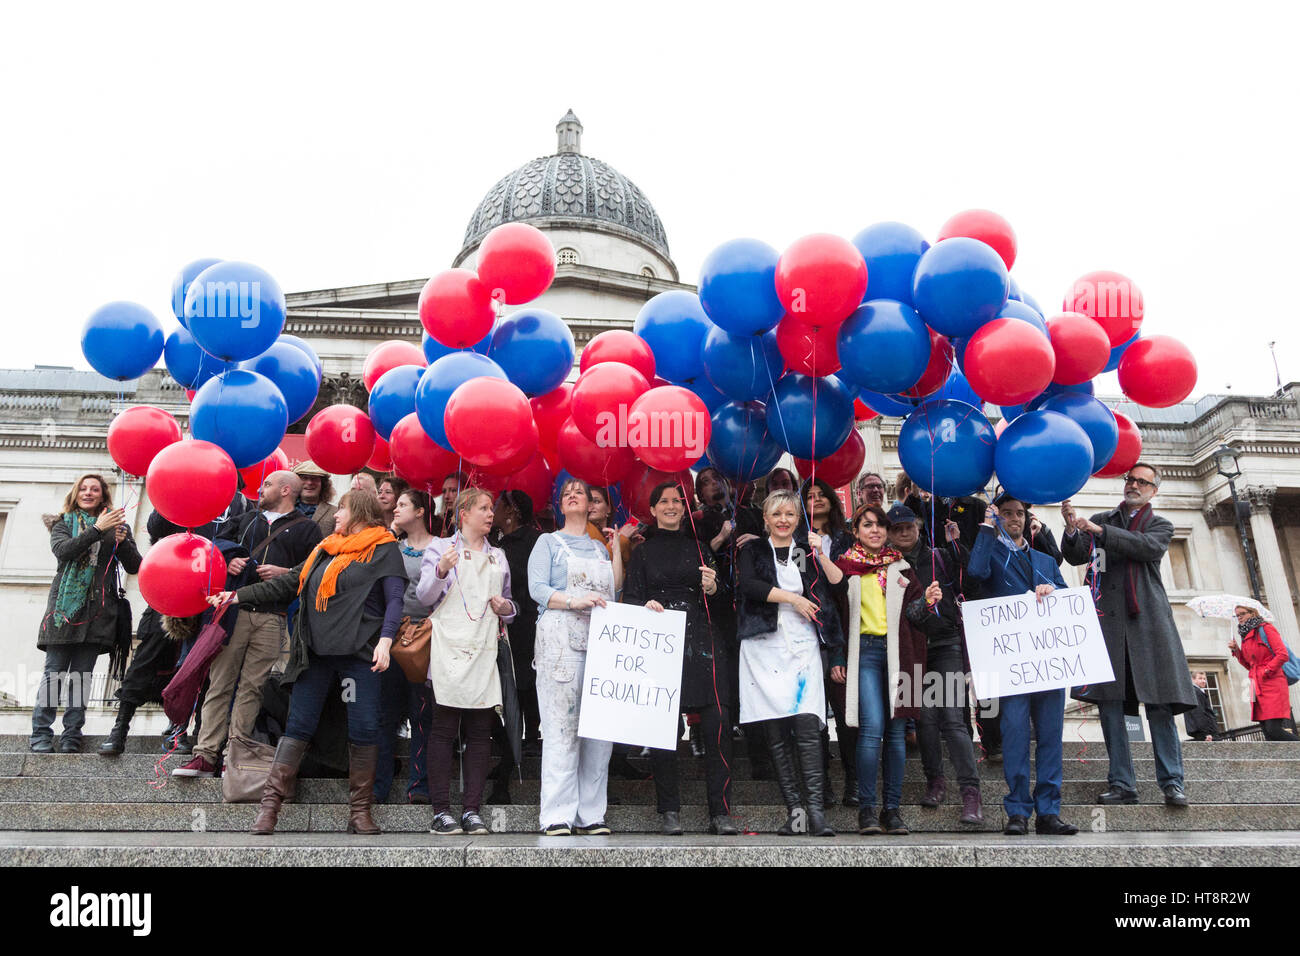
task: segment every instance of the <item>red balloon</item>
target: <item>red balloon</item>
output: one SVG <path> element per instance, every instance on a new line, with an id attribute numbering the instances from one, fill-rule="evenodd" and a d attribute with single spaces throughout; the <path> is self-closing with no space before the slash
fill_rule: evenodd
<path id="1" fill-rule="evenodd" d="M 197 393 L 197 389 L 186 389 L 187 402 L 188 401 L 192 402 L 194 398 Z"/>
<path id="2" fill-rule="evenodd" d="M 421 347 L 409 342 L 395 340 L 382 343 L 371 350 L 366 359 L 363 368 L 363 381 L 367 391 L 371 390 L 378 379 L 386 372 L 403 365 L 412 365 L 420 367 L 427 367 L 427 359 Z"/>
<path id="3" fill-rule="evenodd" d="M 562 468 L 557 448 L 553 445 L 543 445 L 539 446 L 539 452 L 543 457 L 552 474 L 557 474 Z M 547 500 L 549 503 L 549 495 Z"/>
<path id="4" fill-rule="evenodd" d="M 147 470 L 146 488 L 153 505 L 163 517 L 177 525 L 189 528 L 198 527 L 220 516 L 230 504 L 237 490 L 237 470 L 229 455 L 217 445 L 203 440 L 186 440 L 169 445 L 156 455 Z"/>
<path id="5" fill-rule="evenodd" d="M 621 363 L 606 362 L 593 366 L 578 377 L 572 392 L 571 419 L 588 440 L 597 441 L 603 431 L 608 440 L 610 429 L 621 430 L 633 403 L 650 388 L 649 382 L 636 369 Z"/>
<path id="6" fill-rule="evenodd" d="M 870 408 L 860 399 L 855 399 L 854 404 L 854 413 L 856 422 L 864 422 L 872 419 L 878 417 L 879 413 Z"/>
<path id="7" fill-rule="evenodd" d="M 928 396 L 939 390 L 946 382 L 952 369 L 954 351 L 952 345 L 946 337 L 930 329 L 931 349 L 931 356 L 926 368 L 918 382 L 911 388 L 901 394 L 908 397 L 919 398 Z"/>
<path id="8" fill-rule="evenodd" d="M 1104 371 L 1109 360 L 1111 347 L 1104 329 L 1094 320 L 1080 313 L 1066 313 L 1048 320 L 1047 325 L 1055 360 L 1055 370 L 1052 381 L 1061 385 L 1078 385 L 1091 380 L 1095 376 Z"/>
<path id="9" fill-rule="evenodd" d="M 791 315 L 785 315 L 776 327 L 776 340 L 787 369 L 804 374 L 822 377 L 832 374 L 842 368 L 838 355 L 838 341 L 839 325 L 828 325 L 815 327 Z"/>
<path id="10" fill-rule="evenodd" d="M 421 322 L 426 331 L 441 344 L 453 348 L 470 348 L 491 331 L 495 320 L 495 309 L 490 289 L 474 272 L 464 269 L 450 269 L 431 277 L 421 291 L 418 302 L 418 310 Z"/>
<path id="11" fill-rule="evenodd" d="M 1137 339 L 1124 353 L 1118 367 L 1119 384 L 1125 395 L 1139 405 L 1156 408 L 1168 407 L 1179 403 L 1191 393 L 1197 381 L 1197 363 L 1192 353 L 1183 343 L 1169 336 L 1158 335 Z"/>
<path id="12" fill-rule="evenodd" d="M 1095 477 L 1117 477 L 1125 474 L 1141 457 L 1142 442 L 1141 435 L 1135 423 L 1123 413 L 1116 411 L 1114 413 L 1119 429 L 1119 437 L 1116 450 L 1106 465 L 1095 473 Z"/>
<path id="13" fill-rule="evenodd" d="M 446 476 L 460 470 L 461 461 L 458 455 L 439 446 L 425 433 L 419 423 L 418 416 L 413 412 L 402 418 L 394 428 L 389 440 L 389 447 L 395 473 L 417 488 L 427 490 L 433 486 L 440 486 Z"/>
<path id="14" fill-rule="evenodd" d="M 239 470 L 239 475 L 243 483 L 242 494 L 248 499 L 256 502 L 259 498 L 261 486 L 266 477 L 274 472 L 282 470 L 288 470 L 289 464 L 288 456 L 282 449 L 277 447 L 273 453 L 261 463 Z"/>
<path id="15" fill-rule="evenodd" d="M 225 559 L 220 550 L 208 539 L 186 532 L 168 536 L 152 544 L 140 564 L 137 578 L 141 593 L 148 605 L 162 615 L 177 617 L 187 617 L 199 614 L 208 608 L 206 597 L 224 591 L 227 571 Z"/>
<path id="16" fill-rule="evenodd" d="M 315 414 L 305 429 L 305 443 L 309 458 L 328 473 L 342 475 L 355 473 L 365 466 L 374 450 L 375 432 L 369 417 L 360 409 L 350 405 L 336 404 L 322 409 Z"/>
<path id="17" fill-rule="evenodd" d="M 1051 340 L 1029 323 L 1013 318 L 992 320 L 975 332 L 969 340 L 965 353 L 964 371 L 971 388 L 985 401 L 1004 406 L 1024 403 L 1040 394 L 1052 381 L 1055 369 L 1055 358 Z"/>
<path id="18" fill-rule="evenodd" d="M 565 382 L 552 391 L 530 399 L 534 419 L 538 427 L 540 443 L 544 446 L 554 448 L 559 429 L 571 414 L 573 383 Z"/>
<path id="19" fill-rule="evenodd" d="M 1130 279 L 1116 272 L 1102 270 L 1088 273 L 1075 281 L 1064 299 L 1063 311 L 1081 313 L 1098 321 L 1105 331 L 1112 348 L 1129 341 L 1140 328 L 1144 315 L 1142 291 Z"/>
<path id="20" fill-rule="evenodd" d="M 477 258 L 477 275 L 492 297 L 511 305 L 526 303 L 538 297 L 548 289 L 556 273 L 556 253 L 549 239 L 537 228 L 522 222 L 511 222 L 496 227 L 486 236 L 480 245 Z"/>
<path id="21" fill-rule="evenodd" d="M 374 449 L 367 463 L 366 467 L 377 472 L 392 473 L 393 465 L 389 443 L 376 433 Z"/>
<path id="22" fill-rule="evenodd" d="M 645 464 L 662 471 L 673 472 L 688 468 L 703 455 L 711 437 L 711 418 L 703 401 L 693 392 L 683 387 L 673 385 L 648 390 L 633 403 L 628 415 L 627 443 Z"/>
<path id="23" fill-rule="evenodd" d="M 470 463 L 481 466 L 500 466 L 513 462 L 521 466 L 537 448 L 539 438 L 528 397 L 516 386 L 505 380 L 483 376 L 465 381 L 452 392 L 444 412 L 444 425 L 448 439 L 456 451 Z"/>
<path id="24" fill-rule="evenodd" d="M 540 510 L 549 507 L 553 481 L 553 472 L 540 449 L 520 468 L 501 479 L 500 490 L 515 489 L 522 490 L 532 501 L 535 509 Z"/>
<path id="25" fill-rule="evenodd" d="M 967 237 L 981 241 L 993 248 L 1002 259 L 1008 271 L 1013 267 L 1017 253 L 1017 243 L 1015 233 L 1009 222 L 997 213 L 982 209 L 970 209 L 952 216 L 940 229 L 937 242 L 954 237 Z"/>
<path id="26" fill-rule="evenodd" d="M 852 243 L 838 236 L 826 234 L 813 234 L 797 240 L 782 253 L 776 266 L 775 281 L 777 295 L 787 312 L 813 326 L 836 325 L 844 320 L 860 305 L 867 286 L 867 267 L 864 258 Z"/>
<path id="27" fill-rule="evenodd" d="M 562 468 L 587 483 L 604 486 L 617 484 L 631 471 L 636 460 L 631 449 L 617 444 L 602 445 L 586 437 L 571 418 L 561 428 L 558 436 L 557 449 Z M 606 366 L 597 366 L 595 370 Z"/>
<path id="28" fill-rule="evenodd" d="M 162 409 L 151 406 L 134 406 L 121 411 L 109 425 L 107 433 L 107 448 L 113 460 L 126 474 L 138 477 L 146 475 L 151 462 L 162 449 L 182 439 L 180 425 L 171 414 Z"/>
<path id="29" fill-rule="evenodd" d="M 865 461 L 866 449 L 865 444 L 859 432 L 854 428 L 841 447 L 830 455 L 816 463 L 816 476 L 826 481 L 835 489 L 851 483 L 858 475 Z M 807 479 L 813 475 L 813 462 L 795 458 L 795 464 L 801 478 Z"/>
<path id="30" fill-rule="evenodd" d="M 637 521 L 652 522 L 653 518 L 649 503 L 650 494 L 656 486 L 664 482 L 677 481 L 681 487 L 688 506 L 693 501 L 694 489 L 693 478 L 689 470 L 683 470 L 673 473 L 653 468 L 639 462 L 633 468 L 631 472 L 622 482 L 619 489 L 623 504 L 630 517 Z M 687 516 L 686 521 L 688 526 L 692 519 Z"/>
<path id="31" fill-rule="evenodd" d="M 614 329 L 603 332 L 596 336 L 583 348 L 580 358 L 580 373 L 597 364 L 609 362 L 618 362 L 633 367 L 649 382 L 655 380 L 655 359 L 649 344 L 639 336 L 627 330 Z"/>

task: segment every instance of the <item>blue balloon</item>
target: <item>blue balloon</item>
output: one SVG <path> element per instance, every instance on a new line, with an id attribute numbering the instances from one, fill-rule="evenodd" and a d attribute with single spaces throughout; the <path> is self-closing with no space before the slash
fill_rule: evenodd
<path id="1" fill-rule="evenodd" d="M 515 312 L 500 320 L 492 333 L 488 356 L 500 366 L 514 384 L 530 397 L 541 395 L 558 387 L 573 369 L 575 346 L 573 334 L 560 316 L 544 309 L 529 307 Z"/>
<path id="2" fill-rule="evenodd" d="M 899 432 L 898 451 L 900 463 L 907 474 L 920 487 L 942 497 L 958 497 L 975 494 L 984 488 L 994 472 L 995 435 L 993 428 L 978 406 L 955 400 L 928 400 L 909 415 Z"/>
<path id="3" fill-rule="evenodd" d="M 1039 304 L 1036 299 L 1026 292 L 1022 292 L 1021 297 L 1021 301 L 1035 310 L 1041 316 L 1045 316 L 1045 312 Z"/>
<path id="4" fill-rule="evenodd" d="M 816 461 L 833 454 L 844 443 L 853 427 L 853 401 L 840 381 L 830 377 L 818 378 L 797 373 L 789 373 L 778 382 L 772 394 L 772 401 L 768 408 L 768 427 L 780 446 L 797 458 Z"/>
<path id="5" fill-rule="evenodd" d="M 470 379 L 485 376 L 508 380 L 507 376 L 496 362 L 474 351 L 467 350 L 453 352 L 431 363 L 419 381 L 415 396 L 415 408 L 420 423 L 427 435 L 443 448 L 454 451 L 447 437 L 443 418 L 448 400 L 457 387 Z"/>
<path id="6" fill-rule="evenodd" d="M 1098 399 L 1079 393 L 1061 393 L 1047 400 L 1042 406 L 1042 410 L 1061 413 L 1081 426 L 1089 438 L 1093 451 L 1093 462 L 1092 473 L 1099 471 L 1108 463 L 1114 454 L 1118 444 L 1119 430 L 1114 413 Z"/>
<path id="7" fill-rule="evenodd" d="M 292 334 L 284 333 L 276 341 L 290 344 L 306 353 L 311 359 L 316 371 L 318 382 L 323 378 L 323 364 L 314 348 L 301 338 Z"/>
<path id="8" fill-rule="evenodd" d="M 404 365 L 392 368 L 377 379 L 369 395 L 368 412 L 376 432 L 386 441 L 390 439 L 393 428 L 407 415 L 416 411 L 416 391 L 426 369 L 412 365 Z"/>
<path id="9" fill-rule="evenodd" d="M 998 406 L 1003 419 L 1009 423 L 1017 418 L 1025 412 L 1025 405 Z"/>
<path id="10" fill-rule="evenodd" d="M 1021 301 L 1023 294 L 1014 276 L 1008 275 L 1008 279 L 1009 285 L 1008 300 Z"/>
<path id="11" fill-rule="evenodd" d="M 1008 273 L 999 254 L 983 242 L 965 237 L 954 237 L 939 242 L 924 253 L 916 267 L 913 286 L 913 303 L 927 325 L 945 336 L 968 336 L 997 316 L 1006 303 L 1009 290 Z"/>
<path id="12" fill-rule="evenodd" d="M 998 439 L 995 451 L 995 468 L 1003 490 L 1027 504 L 1045 504 L 1059 502 L 1071 497 L 1083 488 L 1093 471 L 1094 452 L 1087 434 L 1082 426 L 1064 415 L 1053 411 L 1039 410 L 1025 413 L 1009 424 Z"/>
<path id="13" fill-rule="evenodd" d="M 713 250 L 702 264 L 698 297 L 703 311 L 712 322 L 726 331 L 739 336 L 755 335 L 773 329 L 785 313 L 775 289 L 775 272 L 780 252 L 760 240 L 741 238 L 724 243 Z"/>
<path id="14" fill-rule="evenodd" d="M 727 403 L 730 399 L 714 387 L 707 377 L 702 376 L 693 382 L 682 386 L 697 395 L 704 403 L 710 415 L 718 408 Z"/>
<path id="15" fill-rule="evenodd" d="M 1095 389 L 1093 382 L 1089 381 L 1075 385 L 1050 384 L 1044 391 L 1024 405 L 1024 411 L 1036 411 L 1049 399 L 1060 394 L 1075 393 L 1090 396 L 1094 395 Z"/>
<path id="16" fill-rule="evenodd" d="M 713 413 L 710 442 L 706 450 L 706 457 L 725 477 L 737 482 L 751 481 L 769 472 L 781 458 L 783 451 L 770 432 L 766 407 L 761 402 L 733 402 L 722 406 Z"/>
<path id="17" fill-rule="evenodd" d="M 984 405 L 983 399 L 976 394 L 961 371 L 954 369 L 950 373 L 948 378 L 940 389 L 932 395 L 927 397 L 927 401 L 940 400 L 954 400 L 969 404 L 982 410 Z"/>
<path id="18" fill-rule="evenodd" d="M 1103 371 L 1108 372 L 1116 370 L 1124 354 L 1131 345 L 1140 337 L 1141 331 L 1135 332 L 1132 338 L 1111 349 L 1110 353 L 1110 357 Z"/>
<path id="19" fill-rule="evenodd" d="M 213 377 L 235 366 L 212 356 L 201 349 L 186 328 L 182 326 L 174 330 L 166 339 L 163 353 L 166 366 L 173 379 L 186 389 L 197 389 Z"/>
<path id="20" fill-rule="evenodd" d="M 191 405 L 190 428 L 194 438 L 215 443 L 229 454 L 237 467 L 242 468 L 260 463 L 272 454 L 283 438 L 289 421 L 286 402 L 278 387 L 267 377 L 245 369 L 235 368 L 211 379 L 199 389 Z"/>
<path id="21" fill-rule="evenodd" d="M 198 275 L 189 286 L 185 300 L 186 325 L 204 351 L 226 360 L 239 361 L 253 358 L 268 350 L 284 329 L 286 306 L 284 294 L 273 277 L 264 270 L 250 263 L 226 260 L 210 266 Z"/>
<path id="22" fill-rule="evenodd" d="M 863 298 L 864 302 L 875 299 L 891 299 L 911 306 L 913 301 L 913 277 L 917 263 L 931 245 L 920 232 L 905 224 L 897 222 L 881 222 L 868 227 L 857 234 L 852 241 L 867 263 L 868 285 Z"/>
<path id="23" fill-rule="evenodd" d="M 634 321 L 633 332 L 648 343 L 655 357 L 657 375 L 672 384 L 685 384 L 705 374 L 701 356 L 702 346 L 711 324 L 695 294 L 680 289 L 657 294 L 643 305 Z"/>
<path id="24" fill-rule="evenodd" d="M 83 326 L 81 344 L 83 355 L 94 370 L 107 378 L 124 381 L 138 378 L 154 367 L 164 349 L 164 336 L 158 319 L 144 306 L 128 301 L 114 301 L 101 306 L 90 315 Z"/>
<path id="25" fill-rule="evenodd" d="M 465 351 L 443 345 L 425 331 L 423 335 L 422 348 L 430 366 L 441 357 L 460 351 Z M 491 346 L 493 332 L 490 332 L 468 350 L 484 355 L 487 355 Z"/>
<path id="26" fill-rule="evenodd" d="M 718 391 L 734 402 L 763 399 L 784 373 L 784 362 L 777 345 L 775 331 L 759 335 L 734 335 L 716 325 L 708 331 L 702 347 L 702 361 L 707 378 Z"/>
<path id="27" fill-rule="evenodd" d="M 256 357 L 239 364 L 241 368 L 263 375 L 271 380 L 284 396 L 290 424 L 296 422 L 309 412 L 316 402 L 321 381 L 311 357 L 292 343 L 277 340 L 267 351 Z"/>
<path id="28" fill-rule="evenodd" d="M 1044 318 L 1034 309 L 1021 301 L 1009 300 L 1003 308 L 997 313 L 997 318 L 1014 318 L 1025 321 L 1034 326 L 1045 335 L 1049 334 Z"/>
<path id="29" fill-rule="evenodd" d="M 888 299 L 875 299 L 860 306 L 841 326 L 838 337 L 838 352 L 842 367 L 839 374 L 843 379 L 875 392 L 896 393 L 915 386 L 927 368 L 931 352 L 930 334 L 921 318 L 908 304 Z"/>
<path id="30" fill-rule="evenodd" d="M 862 391 L 861 387 L 854 383 L 848 381 L 839 373 L 833 373 L 830 377 L 836 379 L 845 390 L 851 401 L 856 400 Z"/>
<path id="31" fill-rule="evenodd" d="M 194 278 L 208 267 L 223 261 L 217 258 L 201 258 L 193 261 L 184 266 L 175 276 L 172 281 L 171 294 L 172 310 L 176 317 L 183 327 L 188 327 L 184 307 L 185 299 L 188 289 Z"/>
<path id="32" fill-rule="evenodd" d="M 862 388 L 858 397 L 867 407 L 882 416 L 891 417 L 906 417 L 917 407 L 912 402 L 900 396 L 877 393 Z"/>

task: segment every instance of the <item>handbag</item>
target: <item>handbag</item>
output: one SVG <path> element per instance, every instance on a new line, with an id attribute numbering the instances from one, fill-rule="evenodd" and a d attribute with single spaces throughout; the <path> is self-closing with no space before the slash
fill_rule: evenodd
<path id="1" fill-rule="evenodd" d="M 422 685 L 427 681 L 430 663 L 432 622 L 430 618 L 425 618 L 417 622 L 412 622 L 409 616 L 405 616 L 400 624 L 397 635 L 390 649 L 390 656 L 400 667 L 409 682 Z"/>
<path id="2" fill-rule="evenodd" d="M 226 749 L 222 779 L 222 796 L 225 803 L 260 803 L 277 748 L 240 735 L 231 735 Z M 285 801 L 292 801 L 296 789 L 296 778 L 289 782 Z"/>
<path id="3" fill-rule="evenodd" d="M 162 694 L 164 711 L 169 721 L 175 724 L 187 725 L 193 713 L 204 680 L 214 659 L 220 652 L 227 638 L 227 634 L 221 623 L 222 618 L 231 604 L 227 603 L 220 606 L 214 613 L 209 623 L 202 628 L 189 652 Z"/>

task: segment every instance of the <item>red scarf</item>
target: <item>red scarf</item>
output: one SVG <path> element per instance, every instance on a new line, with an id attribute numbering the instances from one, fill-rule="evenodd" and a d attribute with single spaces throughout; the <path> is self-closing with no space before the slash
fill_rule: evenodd
<path id="1" fill-rule="evenodd" d="M 834 562 L 846 574 L 856 575 L 875 574 L 882 592 L 886 591 L 887 567 L 894 562 L 903 560 L 903 554 L 888 545 L 877 554 L 872 554 L 860 543 L 856 543 Z"/>
<path id="2" fill-rule="evenodd" d="M 1141 614 L 1137 596 L 1137 562 L 1129 561 L 1127 564 L 1125 586 L 1126 611 L 1129 618 L 1137 618 Z M 1131 519 L 1127 519 L 1127 508 L 1126 504 L 1121 504 L 1121 516 L 1125 518 L 1126 529 L 1135 533 L 1143 533 L 1149 524 L 1154 512 L 1149 503 L 1137 510 Z"/>

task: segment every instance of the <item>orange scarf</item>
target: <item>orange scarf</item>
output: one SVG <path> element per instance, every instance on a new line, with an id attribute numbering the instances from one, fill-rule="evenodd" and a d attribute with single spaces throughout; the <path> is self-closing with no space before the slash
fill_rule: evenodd
<path id="1" fill-rule="evenodd" d="M 354 561 L 369 562 L 373 556 L 375 548 L 380 544 L 397 541 L 387 529 L 380 527 L 371 527 L 353 535 L 331 534 L 319 543 L 305 562 L 299 580 L 299 592 L 304 588 L 318 555 L 322 551 L 333 556 L 325 571 L 315 598 L 315 610 L 322 612 L 326 610 L 329 598 L 335 594 L 338 576 Z"/>

